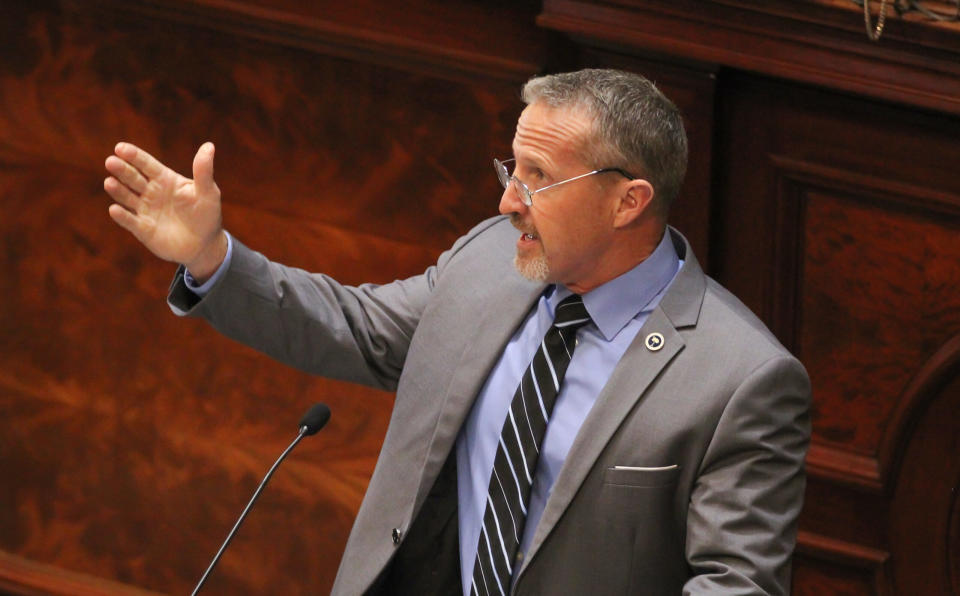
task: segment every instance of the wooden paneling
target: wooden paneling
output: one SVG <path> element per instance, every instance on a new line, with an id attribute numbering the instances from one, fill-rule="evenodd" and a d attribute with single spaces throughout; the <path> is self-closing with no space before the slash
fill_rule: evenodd
<path id="1" fill-rule="evenodd" d="M 890 553 L 804 531 L 800 531 L 798 537 L 798 547 L 794 562 L 794 593 L 798 596 L 809 594 L 856 594 L 868 592 L 885 595 L 889 593 L 888 584 Z"/>
<path id="2" fill-rule="evenodd" d="M 325 55 L 348 58 L 398 69 L 458 78 L 477 83 L 476 76 L 522 82 L 539 69 L 547 54 L 545 42 L 548 32 L 530 26 L 537 3 L 530 0 L 511 2 L 420 0 L 415 2 L 389 3 L 378 0 L 354 0 L 347 2 L 332 0 L 143 0 L 132 3 L 113 0 L 64 0 L 64 5 L 75 11 L 140 15 L 163 22 L 185 23 L 203 28 L 226 32 L 238 37 L 261 39 L 278 45 L 304 48 Z"/>
<path id="3" fill-rule="evenodd" d="M 782 244 L 777 287 L 770 308 L 772 320 L 781 321 L 782 337 L 795 343 L 811 371 L 815 385 L 834 402 L 834 407 L 820 414 L 818 440 L 808 459 L 814 471 L 872 488 L 889 491 L 891 458 L 896 457 L 904 413 L 913 409 L 918 393 L 905 391 L 909 381 L 918 375 L 918 368 L 953 330 L 960 329 L 960 311 L 953 290 L 960 275 L 957 265 L 960 249 L 956 236 L 960 212 L 957 197 L 932 188 L 900 183 L 895 178 L 859 175 L 853 172 L 774 156 L 769 160 L 777 178 L 782 226 L 776 235 Z M 794 237 L 793 227 L 800 225 L 803 237 Z M 789 263 L 801 251 L 801 263 Z"/>
<path id="4" fill-rule="evenodd" d="M 720 203 L 718 269 L 724 283 L 762 314 L 808 367 L 814 387 L 813 440 L 807 466 L 811 479 L 803 521 L 796 587 L 799 592 L 833 589 L 855 593 L 942 593 L 950 564 L 945 528 L 955 505 L 952 497 L 960 462 L 950 438 L 960 435 L 960 420 L 949 415 L 960 397 L 943 388 L 960 370 L 954 361 L 960 326 L 960 299 L 955 290 L 960 280 L 960 188 L 950 155 L 957 155 L 960 121 L 740 75 L 724 81 L 722 142 L 718 149 L 725 181 L 716 200 Z M 848 553 L 877 553 L 861 560 L 826 555 L 823 545 L 847 544 Z M 923 556 L 913 555 L 922 544 L 927 550 Z"/>
<path id="5" fill-rule="evenodd" d="M 217 143 L 217 178 L 224 195 L 225 224 L 243 242 L 289 264 L 329 273 L 348 283 L 383 282 L 423 271 L 452 241 L 479 220 L 496 213 L 500 190 L 489 161 L 507 153 L 519 109 L 518 82 L 531 75 L 538 56 L 518 50 L 538 44 L 531 11 L 510 8 L 512 36 L 528 32 L 531 42 L 506 43 L 511 60 L 466 38 L 488 38 L 493 21 L 481 5 L 445 6 L 432 21 L 427 1 L 405 19 L 362 30 L 357 19 L 328 36 L 330 22 L 262 15 L 253 3 L 4 2 L 0 16 L 0 224 L 5 274 L 0 280 L 0 461 L 8 481 L 0 484 L 0 550 L 16 558 L 0 558 L 0 585 L 12 594 L 75 594 L 81 585 L 96 585 L 90 593 L 189 592 L 269 466 L 293 437 L 300 414 L 314 401 L 329 402 L 334 416 L 323 433 L 304 442 L 277 473 L 207 585 L 211 594 L 321 593 L 330 589 L 346 538 L 374 464 L 392 403 L 390 394 L 311 377 L 222 339 L 200 322 L 176 319 L 163 302 L 174 266 L 159 262 L 107 218 L 103 162 L 118 139 L 136 142 L 187 175 L 195 149 L 206 139 Z M 451 48 L 456 31 L 438 28 L 444 21 L 462 29 L 465 17 L 477 28 Z M 404 27 L 438 26 L 428 34 Z"/>
<path id="6" fill-rule="evenodd" d="M 960 573 L 960 545 L 957 541 L 957 517 L 960 512 L 960 460 L 957 456 L 960 451 L 960 365 L 960 334 L 951 343 L 951 367 L 941 383 L 929 385 L 929 392 L 922 397 L 924 406 L 911 421 L 911 435 L 905 449 L 900 453 L 897 481 L 893 490 L 890 518 L 890 542 L 895 550 L 891 559 L 893 575 L 896 585 L 918 594 L 955 594 L 959 592 L 958 577 Z"/>
<path id="7" fill-rule="evenodd" d="M 25 558 L 0 552 L 0 594 L 10 594 L 34 596 L 45 596 L 55 594 L 69 594 L 73 596 L 159 596 L 158 593 L 143 590 L 106 579 L 84 574 L 66 571 L 62 568 L 50 565 L 41 564 Z"/>
<path id="8" fill-rule="evenodd" d="M 806 358 L 823 397 L 831 400 L 835 407 L 820 413 L 818 439 L 843 445 L 854 451 L 873 454 L 879 451 L 887 421 L 891 418 L 897 399 L 919 367 L 951 333 L 960 332 L 960 302 L 954 290 L 960 278 L 960 242 L 955 241 L 960 227 L 935 212 L 915 217 L 825 195 L 810 193 L 806 210 L 804 270 L 801 295 L 802 330 L 798 349 Z M 925 320 L 936 321 L 936 325 L 924 324 Z"/>
<path id="9" fill-rule="evenodd" d="M 864 31 L 862 13 L 852 2 L 828 0 L 627 0 L 544 0 L 544 8 L 538 22 L 545 27 L 588 39 L 591 44 L 600 43 L 636 52 L 642 51 L 713 64 L 834 88 L 867 96 L 960 114 L 960 25 L 889 17 L 881 43 L 869 42 Z"/>

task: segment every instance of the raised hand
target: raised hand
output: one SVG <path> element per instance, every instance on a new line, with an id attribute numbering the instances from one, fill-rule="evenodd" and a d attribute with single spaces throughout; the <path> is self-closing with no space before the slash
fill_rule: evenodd
<path id="1" fill-rule="evenodd" d="M 208 142 L 200 147 L 193 161 L 193 179 L 188 179 L 162 164 L 148 153 L 129 143 L 121 142 L 116 145 L 115 154 L 106 159 L 105 166 L 111 175 L 104 180 L 104 188 L 115 202 L 109 208 L 109 214 L 115 222 L 130 232 L 153 253 L 162 259 L 183 264 L 198 281 L 204 280 L 215 272 L 225 257 L 227 242 L 221 219 L 220 192 L 213 178 L 214 145 Z"/>

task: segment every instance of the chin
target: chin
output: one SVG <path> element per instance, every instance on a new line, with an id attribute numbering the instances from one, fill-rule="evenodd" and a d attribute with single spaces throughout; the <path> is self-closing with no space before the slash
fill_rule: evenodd
<path id="1" fill-rule="evenodd" d="M 550 271 L 544 256 L 529 257 L 521 258 L 518 254 L 514 259 L 514 266 L 521 276 L 533 282 L 544 283 L 548 281 L 550 277 Z"/>

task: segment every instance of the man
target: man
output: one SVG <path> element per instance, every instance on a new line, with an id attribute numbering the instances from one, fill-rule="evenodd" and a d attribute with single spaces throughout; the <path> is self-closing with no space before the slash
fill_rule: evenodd
<path id="1" fill-rule="evenodd" d="M 665 224 L 669 204 L 680 188 L 686 164 L 686 140 L 679 112 L 651 83 L 636 75 L 606 69 L 535 78 L 524 87 L 525 103 L 513 142 L 513 159 L 494 162 L 504 189 L 499 217 L 480 223 L 420 276 L 382 286 L 345 287 L 329 278 L 273 264 L 226 234 L 220 226 L 220 196 L 213 179 L 213 145 L 201 146 L 194 161 L 194 181 L 179 176 L 133 145 L 121 143 L 106 163 L 111 216 L 160 257 L 182 264 L 168 298 L 176 313 L 205 317 L 216 329 L 292 365 L 328 376 L 396 390 L 397 397 L 384 445 L 341 563 L 333 593 L 474 594 L 776 594 L 789 592 L 789 566 L 804 486 L 803 462 L 809 435 L 809 382 L 802 367 L 742 304 L 702 273 L 684 237 Z"/>

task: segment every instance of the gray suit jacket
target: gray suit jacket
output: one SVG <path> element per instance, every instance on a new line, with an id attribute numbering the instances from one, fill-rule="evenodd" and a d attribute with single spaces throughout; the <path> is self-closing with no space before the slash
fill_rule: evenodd
<path id="1" fill-rule="evenodd" d="M 745 306 L 702 272 L 684 237 L 669 229 L 684 264 L 670 288 L 616 368 L 580 429 L 550 496 L 513 590 L 517 594 L 776 594 L 789 592 L 790 561 L 804 487 L 803 463 L 809 436 L 809 381 L 803 368 Z M 483 222 L 458 241 L 423 275 L 381 286 L 344 287 L 328 277 L 280 266 L 236 242 L 230 269 L 202 301 L 189 293 L 178 274 L 171 288 L 170 304 L 206 319 L 221 332 L 305 371 L 397 391 L 395 405 L 380 457 L 348 541 L 333 590 L 335 594 L 360 594 L 369 588 L 396 552 L 393 528 L 403 533 L 417 516 L 490 369 L 545 286 L 522 279 L 511 267 L 517 231 L 501 216 Z M 663 347 L 652 351 L 644 340 L 651 332 L 663 335 Z"/>

